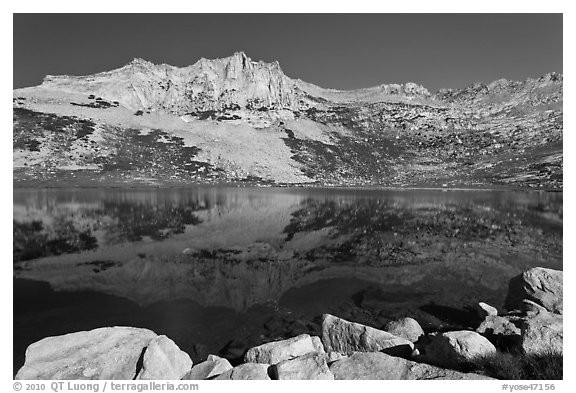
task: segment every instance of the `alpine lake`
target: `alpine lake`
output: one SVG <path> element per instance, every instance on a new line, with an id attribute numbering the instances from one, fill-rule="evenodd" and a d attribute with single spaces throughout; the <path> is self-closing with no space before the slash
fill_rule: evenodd
<path id="1" fill-rule="evenodd" d="M 217 354 L 237 363 L 247 348 L 263 343 L 304 333 L 320 335 L 321 315 L 326 313 L 379 328 L 392 319 L 407 316 L 417 319 L 425 330 L 464 328 L 475 324 L 474 306 L 481 300 L 503 310 L 509 279 L 532 266 L 562 269 L 563 193 L 496 190 L 369 189 L 196 187 L 192 188 L 129 188 L 13 189 L 14 373 L 24 362 L 26 346 L 45 337 L 108 326 L 130 326 L 147 328 L 169 337 L 196 362 L 204 360 L 208 354 Z"/>

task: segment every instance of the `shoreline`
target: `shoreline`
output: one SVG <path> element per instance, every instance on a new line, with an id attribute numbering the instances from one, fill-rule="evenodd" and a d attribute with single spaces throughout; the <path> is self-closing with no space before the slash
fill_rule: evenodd
<path id="1" fill-rule="evenodd" d="M 404 317 L 392 320 L 379 329 L 330 314 L 322 315 L 321 330 L 314 334 L 296 333 L 273 340 L 268 340 L 247 349 L 230 344 L 228 354 L 211 355 L 195 365 L 189 354 L 183 351 L 169 338 L 147 329 L 117 326 L 100 328 L 44 338 L 27 347 L 25 363 L 16 374 L 15 379 L 121 379 L 197 380 L 208 379 L 513 379 L 562 379 L 563 359 L 563 271 L 533 267 L 511 279 L 503 312 L 481 301 L 476 308 L 479 323 L 463 330 L 441 329 L 425 331 L 414 318 Z M 502 361 L 509 368 L 498 369 Z"/>
<path id="2" fill-rule="evenodd" d="M 50 186 L 43 184 L 26 184 L 26 182 L 13 182 L 13 190 L 23 191 L 27 190 L 50 189 L 64 190 L 69 189 L 94 189 L 98 188 L 109 189 L 135 189 L 152 190 L 156 189 L 161 190 L 200 188 L 215 188 L 224 189 L 229 188 L 233 189 L 242 188 L 267 189 L 308 189 L 312 190 L 371 191 L 431 191 L 454 192 L 515 192 L 538 193 L 563 193 L 563 189 L 539 189 L 520 187 L 508 187 L 504 186 L 492 187 L 442 187 L 410 186 L 404 187 L 400 186 L 346 185 L 324 185 L 298 183 L 290 184 L 268 184 L 264 185 L 257 183 L 239 183 L 235 182 L 223 183 L 183 183 L 156 185 L 150 184 L 129 183 L 119 184 L 57 184 Z"/>

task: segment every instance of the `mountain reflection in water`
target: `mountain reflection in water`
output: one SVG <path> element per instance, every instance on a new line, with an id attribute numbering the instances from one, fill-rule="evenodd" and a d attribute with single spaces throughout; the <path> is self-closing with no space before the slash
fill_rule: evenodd
<path id="1" fill-rule="evenodd" d="M 282 189 L 199 188 L 195 189 L 121 189 L 15 190 L 13 207 L 14 259 L 14 367 L 22 365 L 25 346 L 45 336 L 114 325 L 145 326 L 170 337 L 197 361 L 215 352 L 233 359 L 239 354 L 229 347 L 243 347 L 301 332 L 318 333 L 320 315 L 327 312 L 379 327 L 394 317 L 413 316 L 425 326 L 465 326 L 469 319 L 467 309 L 481 300 L 502 308 L 509 278 L 534 265 L 562 269 L 562 193 L 533 193 L 493 191 Z"/>

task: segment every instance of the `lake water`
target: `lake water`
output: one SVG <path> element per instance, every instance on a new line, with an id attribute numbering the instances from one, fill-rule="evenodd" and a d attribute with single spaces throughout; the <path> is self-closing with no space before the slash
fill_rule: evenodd
<path id="1" fill-rule="evenodd" d="M 105 326 L 124 325 L 149 328 L 160 334 L 166 334 L 198 362 L 212 352 L 236 360 L 246 348 L 268 341 L 303 333 L 319 334 L 321 316 L 324 312 L 377 327 L 396 317 L 413 316 L 427 329 L 466 327 L 474 323 L 473 305 L 482 300 L 502 309 L 509 279 L 529 267 L 540 266 L 562 269 L 562 193 L 489 191 L 395 190 L 359 190 L 278 188 L 108 189 L 15 189 L 13 209 L 14 247 L 14 373 L 23 363 L 26 346 L 44 337 Z"/>

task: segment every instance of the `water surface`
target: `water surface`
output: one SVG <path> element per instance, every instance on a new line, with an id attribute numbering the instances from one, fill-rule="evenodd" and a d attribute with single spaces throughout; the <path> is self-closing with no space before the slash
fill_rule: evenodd
<path id="1" fill-rule="evenodd" d="M 23 363 L 26 346 L 44 337 L 105 326 L 125 325 L 149 328 L 170 337 L 197 362 L 213 352 L 234 360 L 247 348 L 262 342 L 306 332 L 319 335 L 320 316 L 327 312 L 377 327 L 396 317 L 413 316 L 429 329 L 467 327 L 474 321 L 469 308 L 481 300 L 502 308 L 509 278 L 534 265 L 562 269 L 562 193 L 491 191 L 394 190 L 357 190 L 286 188 L 198 188 L 190 189 L 15 189 L 13 209 L 14 247 L 14 371 Z"/>

